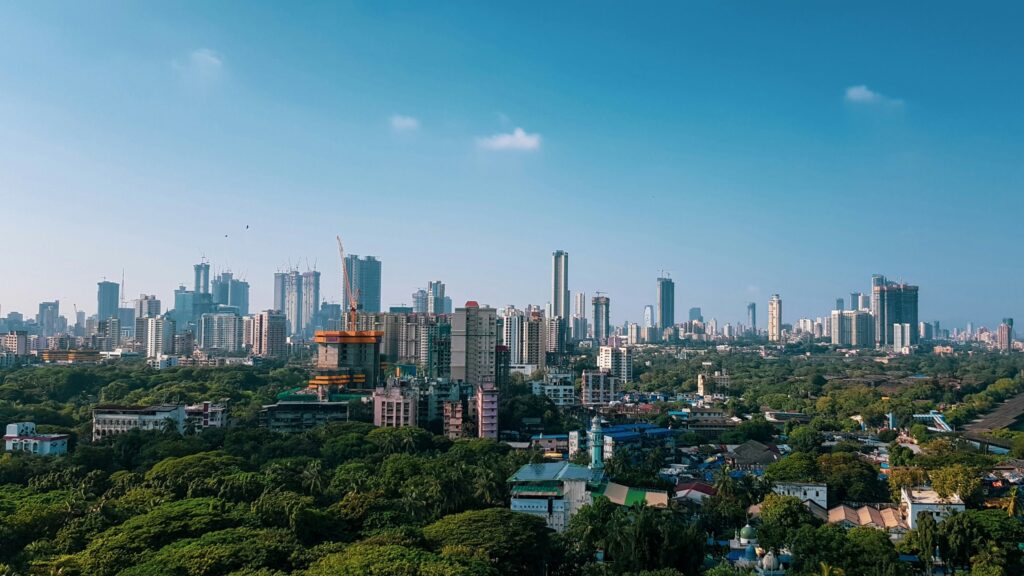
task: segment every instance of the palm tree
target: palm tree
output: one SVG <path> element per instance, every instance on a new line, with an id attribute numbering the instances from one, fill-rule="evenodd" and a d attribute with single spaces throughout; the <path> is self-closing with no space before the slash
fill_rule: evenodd
<path id="1" fill-rule="evenodd" d="M 309 461 L 301 473 L 302 485 L 311 495 L 316 496 L 322 493 L 323 486 L 322 463 L 319 459 Z"/>
<path id="2" fill-rule="evenodd" d="M 825 562 L 820 562 L 820 576 L 845 576 L 845 573 L 843 569 L 831 565 Z"/>
<path id="3" fill-rule="evenodd" d="M 1015 517 L 1021 515 L 1018 498 L 1018 486 L 1014 484 L 1007 497 L 1005 508 L 1009 517 Z"/>

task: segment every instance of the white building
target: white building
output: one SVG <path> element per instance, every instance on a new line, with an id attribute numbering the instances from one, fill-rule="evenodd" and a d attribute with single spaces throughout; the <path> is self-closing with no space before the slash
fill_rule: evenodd
<path id="1" fill-rule="evenodd" d="M 828 494 L 827 484 L 819 483 L 781 482 L 783 483 L 775 483 L 772 487 L 772 491 L 780 495 L 797 497 L 801 502 L 812 501 L 823 509 L 828 510 L 827 492 Z"/>
<path id="2" fill-rule="evenodd" d="M 582 376 L 581 403 L 586 406 L 601 405 L 606 405 L 617 399 L 618 378 L 605 371 L 598 371 L 584 370 Z"/>
<path id="3" fill-rule="evenodd" d="M 624 382 L 631 382 L 633 373 L 632 369 L 633 359 L 633 350 L 629 347 L 601 346 L 599 350 L 598 361 L 598 369 L 609 372 L 614 376 Z"/>
<path id="4" fill-rule="evenodd" d="M 567 462 L 526 464 L 515 473 L 508 481 L 512 483 L 511 492 L 511 511 L 534 515 L 545 519 L 549 528 L 559 532 L 564 531 L 573 515 L 592 500 L 586 488 L 594 472 L 589 468 Z"/>
<path id="5" fill-rule="evenodd" d="M 237 352 L 242 349 L 244 328 L 242 318 L 234 313 L 207 313 L 200 317 L 199 347 L 205 351 L 215 350 L 230 353 Z"/>
<path id="6" fill-rule="evenodd" d="M 531 383 L 533 396 L 548 396 L 556 406 L 571 406 L 576 404 L 575 386 L 571 382 L 553 382 L 535 381 Z"/>
<path id="7" fill-rule="evenodd" d="M 169 420 L 174 425 L 179 433 L 184 433 L 185 415 L 185 407 L 181 405 L 158 405 L 146 407 L 105 406 L 98 406 L 92 410 L 92 438 L 94 442 L 108 437 L 125 433 L 131 430 L 156 431 L 164 430 Z"/>
<path id="8" fill-rule="evenodd" d="M 47 434 L 37 433 L 35 424 L 31 422 L 18 422 L 7 425 L 4 440 L 5 452 L 22 452 L 40 455 L 58 455 L 67 453 L 69 437 L 67 434 Z"/>
<path id="9" fill-rule="evenodd" d="M 947 498 L 942 498 L 933 490 L 926 488 L 902 488 L 900 507 L 909 529 L 913 530 L 917 526 L 918 516 L 922 512 L 931 514 L 936 522 L 940 522 L 952 513 L 965 511 L 965 506 L 961 498 L 957 495 L 952 495 Z"/>
<path id="10" fill-rule="evenodd" d="M 145 344 L 147 358 L 154 358 L 160 355 L 168 355 L 174 353 L 174 346 L 175 324 L 174 320 L 165 315 L 165 316 L 146 318 L 146 340 Z"/>
<path id="11" fill-rule="evenodd" d="M 779 294 L 773 294 L 769 300 L 768 309 L 768 338 L 770 342 L 780 342 L 782 339 L 782 303 Z"/>

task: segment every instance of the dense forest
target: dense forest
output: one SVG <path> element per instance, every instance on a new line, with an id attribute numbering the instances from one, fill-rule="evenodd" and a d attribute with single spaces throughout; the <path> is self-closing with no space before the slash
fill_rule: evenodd
<path id="1" fill-rule="evenodd" d="M 785 430 L 795 453 L 771 466 L 764 479 L 718 475 L 715 496 L 701 508 L 674 502 L 668 509 L 617 506 L 601 497 L 574 517 L 564 535 L 548 531 L 540 519 L 508 512 L 508 478 L 517 468 L 542 456 L 486 439 L 451 440 L 417 428 L 377 429 L 364 422 L 337 423 L 297 435 L 278 435 L 254 426 L 259 406 L 308 378 L 304 369 L 286 366 L 151 370 L 141 365 L 82 367 L 28 367 L 0 373 L 0 422 L 35 421 L 42 431 L 70 432 L 77 440 L 68 456 L 52 458 L 4 454 L 0 461 L 0 574 L 163 575 L 389 574 L 404 575 L 551 574 L 574 575 L 732 573 L 718 562 L 724 552 L 717 543 L 747 522 L 747 506 L 765 500 L 758 524 L 763 544 L 792 550 L 795 574 L 816 574 L 824 565 L 845 569 L 847 575 L 910 574 L 915 565 L 897 560 L 900 552 L 926 557 L 935 550 L 976 574 L 1021 574 L 1018 542 L 1024 541 L 1016 510 L 971 510 L 949 521 L 910 533 L 898 547 L 880 531 L 823 525 L 790 499 L 769 494 L 770 481 L 827 481 L 831 500 L 883 501 L 903 484 L 921 480 L 908 472 L 884 483 L 851 442 L 826 446 L 824 431 L 848 428 L 855 413 L 874 423 L 889 409 L 904 417 L 923 408 L 955 405 L 952 418 L 970 418 L 1022 389 L 1020 357 L 989 356 L 961 359 L 917 356 L 881 364 L 870 358 L 804 357 L 761 358 L 755 355 L 708 355 L 684 360 L 653 352 L 641 355 L 640 389 L 674 392 L 690 391 L 702 362 L 711 360 L 734 376 L 733 413 L 755 412 L 765 407 L 804 410 L 814 417 L 810 425 Z M 96 403 L 136 403 L 228 401 L 235 427 L 201 431 L 131 432 L 97 444 L 88 443 L 90 410 Z M 896 464 L 922 473 L 936 483 L 978 498 L 977 473 L 994 460 L 950 439 L 921 433 L 922 454 L 906 454 L 893 447 Z M 579 425 L 544 398 L 534 397 L 518 382 L 506 389 L 501 402 L 502 419 L 513 427 L 524 417 L 539 417 L 549 432 Z M 655 482 L 655 467 L 612 461 L 610 471 L 640 483 Z M 744 437 L 770 438 L 774 431 L 755 418 L 741 427 Z M 895 388 L 857 383 L 856 378 L 882 374 L 899 383 Z"/>

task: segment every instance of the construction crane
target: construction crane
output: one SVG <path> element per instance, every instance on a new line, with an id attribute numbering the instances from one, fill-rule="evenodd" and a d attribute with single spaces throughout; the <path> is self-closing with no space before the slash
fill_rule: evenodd
<path id="1" fill-rule="evenodd" d="M 358 304 L 359 296 L 357 291 L 351 285 L 347 267 L 345 261 L 345 255 L 342 241 L 340 236 L 336 236 L 342 269 L 343 279 L 343 299 L 346 292 L 348 295 L 348 330 L 356 330 L 358 312 Z"/>

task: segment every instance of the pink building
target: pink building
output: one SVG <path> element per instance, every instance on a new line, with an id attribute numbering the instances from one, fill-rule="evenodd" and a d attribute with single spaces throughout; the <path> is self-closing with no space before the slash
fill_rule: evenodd
<path id="1" fill-rule="evenodd" d="M 485 381 L 477 387 L 476 396 L 476 412 L 478 431 L 477 436 L 483 438 L 498 439 L 498 392 L 494 383 Z"/>

